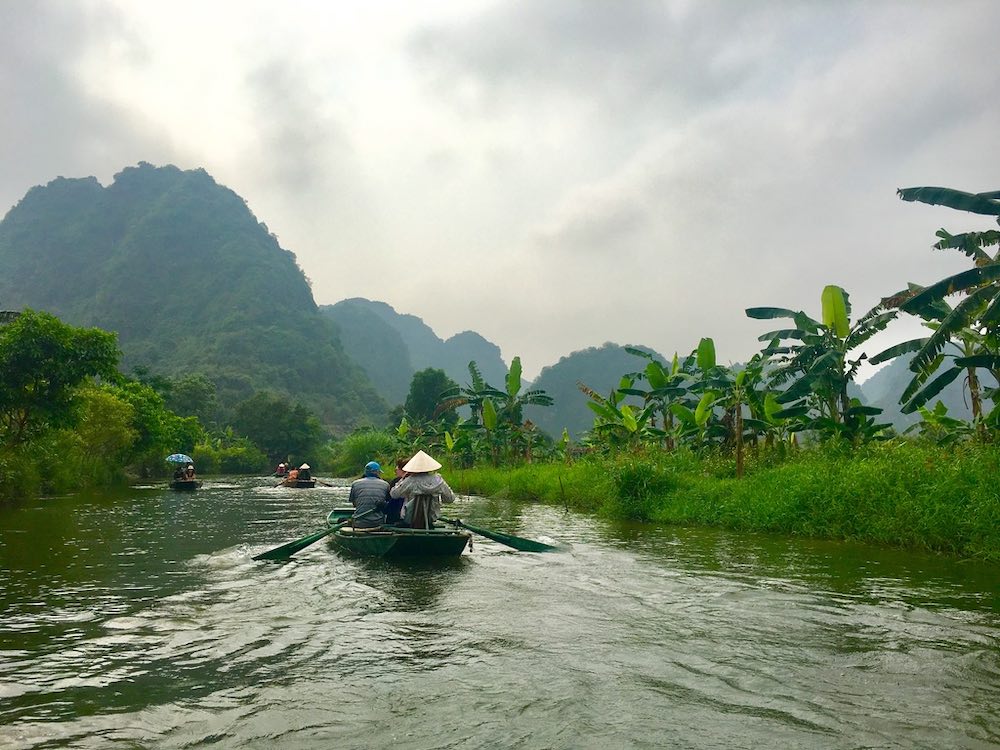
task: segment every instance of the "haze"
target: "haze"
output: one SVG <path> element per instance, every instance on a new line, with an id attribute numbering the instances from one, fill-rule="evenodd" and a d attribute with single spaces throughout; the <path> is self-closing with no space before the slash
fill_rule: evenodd
<path id="1" fill-rule="evenodd" d="M 830 282 L 847 288 L 857 313 L 910 282 L 928 283 L 968 266 L 964 256 L 930 250 L 936 229 L 994 229 L 988 218 L 898 201 L 897 187 L 941 185 L 974 192 L 1000 189 L 1000 69 L 995 60 L 1000 4 L 993 2 L 480 2 L 32 2 L 0 0 L 0 150 L 0 211 L 6 212 L 31 187 L 59 177 L 97 176 L 106 185 L 121 168 L 142 161 L 204 169 L 245 198 L 256 215 L 298 259 L 321 305 L 357 295 L 386 301 L 400 312 L 421 316 L 442 337 L 471 328 L 500 345 L 506 360 L 521 355 L 527 376 L 577 349 L 612 341 L 687 353 L 704 336 L 714 336 L 721 361 L 741 361 L 753 354 L 766 324 L 744 318 L 744 307 L 770 304 L 818 313 L 820 292 Z M 919 329 L 905 322 L 884 333 L 886 343 L 908 337 Z"/>

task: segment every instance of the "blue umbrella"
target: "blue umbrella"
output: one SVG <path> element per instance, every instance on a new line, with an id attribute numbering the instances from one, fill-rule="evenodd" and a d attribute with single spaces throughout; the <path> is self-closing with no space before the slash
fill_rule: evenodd
<path id="1" fill-rule="evenodd" d="M 179 453 L 175 453 L 170 455 L 166 457 L 166 461 L 174 463 L 193 464 L 193 459 L 187 455 Z"/>

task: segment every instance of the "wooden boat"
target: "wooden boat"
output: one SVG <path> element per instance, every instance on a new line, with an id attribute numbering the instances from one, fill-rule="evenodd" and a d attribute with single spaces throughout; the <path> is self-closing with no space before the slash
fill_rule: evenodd
<path id="1" fill-rule="evenodd" d="M 329 535 L 330 542 L 339 549 L 352 555 L 376 557 L 459 557 L 472 538 L 468 532 L 438 525 L 430 529 L 415 529 L 387 526 L 364 529 L 356 529 L 349 526 L 339 528 Z M 354 508 L 336 508 L 328 516 L 327 521 L 330 527 L 350 518 Z"/>
<path id="2" fill-rule="evenodd" d="M 177 480 L 172 480 L 169 485 L 171 489 L 179 491 L 194 491 L 202 486 L 202 481 L 195 479 L 179 479 Z"/>
<path id="3" fill-rule="evenodd" d="M 314 488 L 316 485 L 316 479 L 296 479 L 292 480 L 284 480 L 280 486 L 299 488 Z"/>

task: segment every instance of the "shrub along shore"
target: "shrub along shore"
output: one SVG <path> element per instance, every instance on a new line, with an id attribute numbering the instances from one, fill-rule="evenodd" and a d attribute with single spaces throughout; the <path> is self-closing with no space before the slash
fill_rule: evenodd
<path id="1" fill-rule="evenodd" d="M 530 464 L 512 468 L 477 468 L 447 472 L 449 480 L 459 492 L 564 506 L 608 517 L 862 542 L 945 553 L 954 556 L 1000 561 L 1000 448 L 990 445 L 967 444 L 944 447 L 906 441 L 895 441 L 842 450 L 832 446 L 797 453 L 770 464 L 748 459 L 746 476 L 737 480 L 732 458 L 697 458 L 689 453 L 646 452 L 612 458 L 589 458 L 571 463 Z"/>

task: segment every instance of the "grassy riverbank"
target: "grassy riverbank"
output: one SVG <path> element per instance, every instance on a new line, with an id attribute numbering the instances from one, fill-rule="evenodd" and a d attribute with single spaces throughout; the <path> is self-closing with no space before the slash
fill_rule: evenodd
<path id="1" fill-rule="evenodd" d="M 481 468 L 449 472 L 447 477 L 459 491 L 562 505 L 607 516 L 835 539 L 847 539 L 1000 561 L 1000 448 L 969 445 L 945 448 L 904 442 L 876 444 L 851 451 L 826 449 L 803 451 L 774 464 L 751 461 L 744 479 L 734 479 L 732 462 L 721 459 L 698 459 L 691 455 L 636 454 L 610 459 L 589 459 L 571 464 L 529 465 L 512 469 Z"/>

